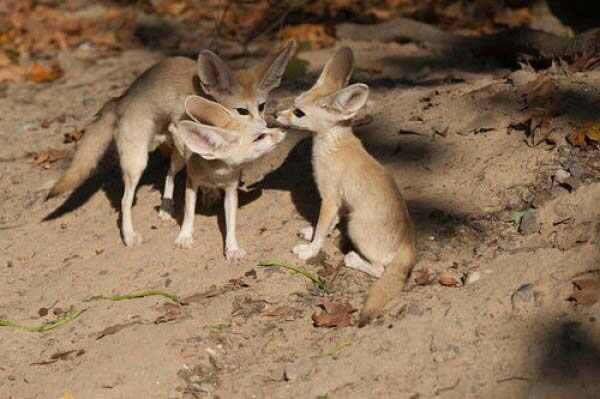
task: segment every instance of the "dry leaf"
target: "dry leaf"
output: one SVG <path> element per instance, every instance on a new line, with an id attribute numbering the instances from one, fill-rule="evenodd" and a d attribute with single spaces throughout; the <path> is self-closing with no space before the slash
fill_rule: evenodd
<path id="1" fill-rule="evenodd" d="M 63 75 L 63 71 L 61 67 L 57 64 L 52 64 L 49 68 L 37 63 L 34 63 L 29 70 L 26 75 L 28 79 L 36 83 L 41 83 L 50 82 L 55 80 L 59 78 Z"/>
<path id="2" fill-rule="evenodd" d="M 443 272 L 439 275 L 438 279 L 439 283 L 444 286 L 453 287 L 457 287 L 461 286 L 461 282 L 460 279 L 451 273 L 447 272 Z"/>
<path id="3" fill-rule="evenodd" d="M 328 298 L 324 298 L 317 304 L 325 310 L 320 313 L 315 312 L 312 316 L 312 319 L 315 327 L 346 327 L 352 325 L 352 315 L 356 310 L 348 302 L 338 303 L 331 302 Z"/>
<path id="4" fill-rule="evenodd" d="M 575 146 L 584 146 L 586 143 L 586 139 L 592 141 L 596 142 L 600 142 L 600 123 L 587 122 L 584 126 L 574 129 L 567 137 L 568 142 Z"/>
<path id="5" fill-rule="evenodd" d="M 300 43 L 307 43 L 312 49 L 317 49 L 334 46 L 336 40 L 326 31 L 325 26 L 316 24 L 299 24 L 301 25 L 289 26 L 281 31 L 280 35 L 283 40 L 287 40 L 294 39 Z"/>
<path id="6" fill-rule="evenodd" d="M 45 169 L 49 169 L 51 164 L 63 159 L 66 157 L 66 153 L 60 150 L 48 149 L 32 154 L 34 163 L 41 167 Z"/>

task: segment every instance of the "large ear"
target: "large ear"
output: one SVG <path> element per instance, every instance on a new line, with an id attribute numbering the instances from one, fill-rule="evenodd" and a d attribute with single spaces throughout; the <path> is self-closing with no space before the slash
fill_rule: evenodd
<path id="1" fill-rule="evenodd" d="M 257 89 L 263 92 L 269 92 L 276 88 L 281 84 L 281 80 L 289 62 L 296 52 L 297 48 L 297 44 L 295 40 L 290 40 L 277 52 L 271 55 L 264 64 L 259 67 L 258 72 L 258 82 Z"/>
<path id="2" fill-rule="evenodd" d="M 195 121 L 201 123 L 207 123 L 219 127 L 225 127 L 235 117 L 232 112 L 220 104 L 199 96 L 188 96 L 185 101 L 185 110 L 188 116 Z"/>
<path id="3" fill-rule="evenodd" d="M 318 89 L 322 94 L 329 94 L 346 86 L 353 72 L 353 65 L 354 63 L 352 50 L 348 47 L 342 47 L 328 60 L 319 78 L 313 87 Z"/>
<path id="4" fill-rule="evenodd" d="M 357 83 L 339 90 L 330 96 L 330 100 L 328 105 L 340 113 L 343 119 L 347 119 L 351 118 L 366 104 L 369 93 L 369 87 L 365 84 Z"/>
<path id="5" fill-rule="evenodd" d="M 216 158 L 216 154 L 218 150 L 228 145 L 227 136 L 226 132 L 221 128 L 204 125 L 190 121 L 179 121 L 176 126 L 176 133 L 188 149 L 206 159 L 210 160 Z"/>
<path id="6" fill-rule="evenodd" d="M 198 66 L 198 75 L 203 90 L 208 94 L 212 96 L 223 94 L 229 94 L 233 85 L 234 79 L 232 70 L 229 67 L 218 55 L 209 50 L 204 50 L 199 53 L 197 62 Z"/>

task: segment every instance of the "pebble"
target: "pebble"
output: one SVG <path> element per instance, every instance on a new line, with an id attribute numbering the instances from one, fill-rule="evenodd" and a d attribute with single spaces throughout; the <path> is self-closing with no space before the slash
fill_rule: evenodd
<path id="1" fill-rule="evenodd" d="M 481 275 L 479 271 L 472 271 L 468 273 L 466 278 L 465 281 L 465 285 L 469 285 L 474 283 L 481 279 Z"/>
<path id="2" fill-rule="evenodd" d="M 554 181 L 560 184 L 564 184 L 571 175 L 569 172 L 563 169 L 558 169 L 555 173 L 554 177 Z"/>
<path id="3" fill-rule="evenodd" d="M 533 304 L 535 297 L 534 292 L 534 288 L 533 284 L 528 283 L 522 285 L 513 293 L 511 297 L 511 301 L 513 308 L 517 310 L 522 309 L 529 306 L 529 305 Z"/>
<path id="4" fill-rule="evenodd" d="M 536 213 L 530 210 L 525 213 L 522 218 L 519 227 L 519 232 L 523 235 L 529 235 L 535 233 L 539 233 L 542 225 L 538 222 Z"/>

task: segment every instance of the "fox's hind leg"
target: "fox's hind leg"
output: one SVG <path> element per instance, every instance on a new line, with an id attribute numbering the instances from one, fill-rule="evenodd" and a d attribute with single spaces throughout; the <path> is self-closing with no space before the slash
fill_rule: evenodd
<path id="1" fill-rule="evenodd" d="M 185 166 L 185 160 L 181 157 L 176 149 L 172 150 L 169 170 L 166 177 L 162 200 L 159 212 L 159 217 L 164 220 L 172 220 L 175 215 L 174 202 L 173 200 L 174 184 L 175 177 L 180 170 Z"/>
<path id="2" fill-rule="evenodd" d="M 381 277 L 384 271 L 384 266 L 380 264 L 375 263 L 371 263 L 366 260 L 357 253 L 353 251 L 348 252 L 344 258 L 344 262 L 345 266 L 357 270 L 361 271 L 377 278 Z"/>
<path id="3" fill-rule="evenodd" d="M 148 162 L 148 148 L 154 132 L 154 122 L 147 119 L 142 119 L 142 121 L 130 121 L 134 118 L 124 118 L 120 124 L 117 140 L 117 145 L 124 184 L 124 192 L 121 203 L 121 227 L 123 238 L 125 245 L 129 247 L 141 244 L 143 240 L 141 235 L 134 230 L 132 219 L 132 208 L 137 186 Z"/>

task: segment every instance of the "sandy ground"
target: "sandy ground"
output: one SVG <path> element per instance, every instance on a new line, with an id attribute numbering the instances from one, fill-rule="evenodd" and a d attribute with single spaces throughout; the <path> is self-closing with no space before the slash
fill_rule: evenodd
<path id="1" fill-rule="evenodd" d="M 256 267 L 260 260 L 277 259 L 303 266 L 314 273 L 340 263 L 348 244 L 338 232 L 326 243 L 324 259 L 305 265 L 290 254 L 300 228 L 315 222 L 319 201 L 310 173 L 310 141 L 302 141 L 288 154 L 282 150 L 270 157 L 283 164 L 243 196 L 238 223 L 239 239 L 249 256 L 238 264 L 229 264 L 223 258 L 222 206 L 197 212 L 194 248 L 184 251 L 173 246 L 179 225 L 160 221 L 156 214 L 167 164 L 155 155 L 137 195 L 133 221 L 146 242 L 131 250 L 122 245 L 117 224 L 122 186 L 118 171 L 100 174 L 73 195 L 44 202 L 45 193 L 69 161 L 60 161 L 43 170 L 28 153 L 53 148 L 73 152 L 74 144 L 63 144 L 63 134 L 83 127 L 106 100 L 121 93 L 136 76 L 163 56 L 145 50 L 129 51 L 98 59 L 75 53 L 60 58 L 67 75 L 52 84 L 7 86 L 0 91 L 0 317 L 31 326 L 56 319 L 61 310 L 88 309 L 75 320 L 48 332 L 36 333 L 0 327 L 0 398 L 62 398 L 67 392 L 77 398 L 371 398 L 600 398 L 600 306 L 593 299 L 588 307 L 569 302 L 575 276 L 597 278 L 599 247 L 600 154 L 595 150 L 574 148 L 563 137 L 582 121 L 594 120 L 600 97 L 600 72 L 553 75 L 560 112 L 552 122 L 558 143 L 529 146 L 524 131 L 508 127 L 523 118 L 522 90 L 537 74 L 500 68 L 491 63 L 441 59 L 413 45 L 345 43 L 355 48 L 357 63 L 354 79 L 371 85 L 372 95 L 367 111 L 374 120 L 356 130 L 368 150 L 392 171 L 406 199 L 418 230 L 419 262 L 415 269 L 450 273 L 468 281 L 459 287 L 416 284 L 413 276 L 405 292 L 389 306 L 383 318 L 364 328 L 314 328 L 311 318 L 319 298 L 305 278 L 273 268 Z M 358 272 L 342 268 L 327 277 L 335 300 L 347 299 L 359 309 L 372 280 Z M 183 297 L 195 295 L 187 306 L 178 306 L 159 296 L 132 300 L 83 302 L 91 296 L 129 293 L 149 289 L 165 290 Z M 301 52 L 300 57 L 310 62 L 310 74 L 300 82 L 287 82 L 275 97 L 287 99 L 309 83 L 332 50 Z M 178 212 L 182 213 L 182 178 L 176 193 Z M 559 186 L 556 173 L 570 173 L 568 182 Z M 40 317 L 41 307 L 50 311 Z"/>

